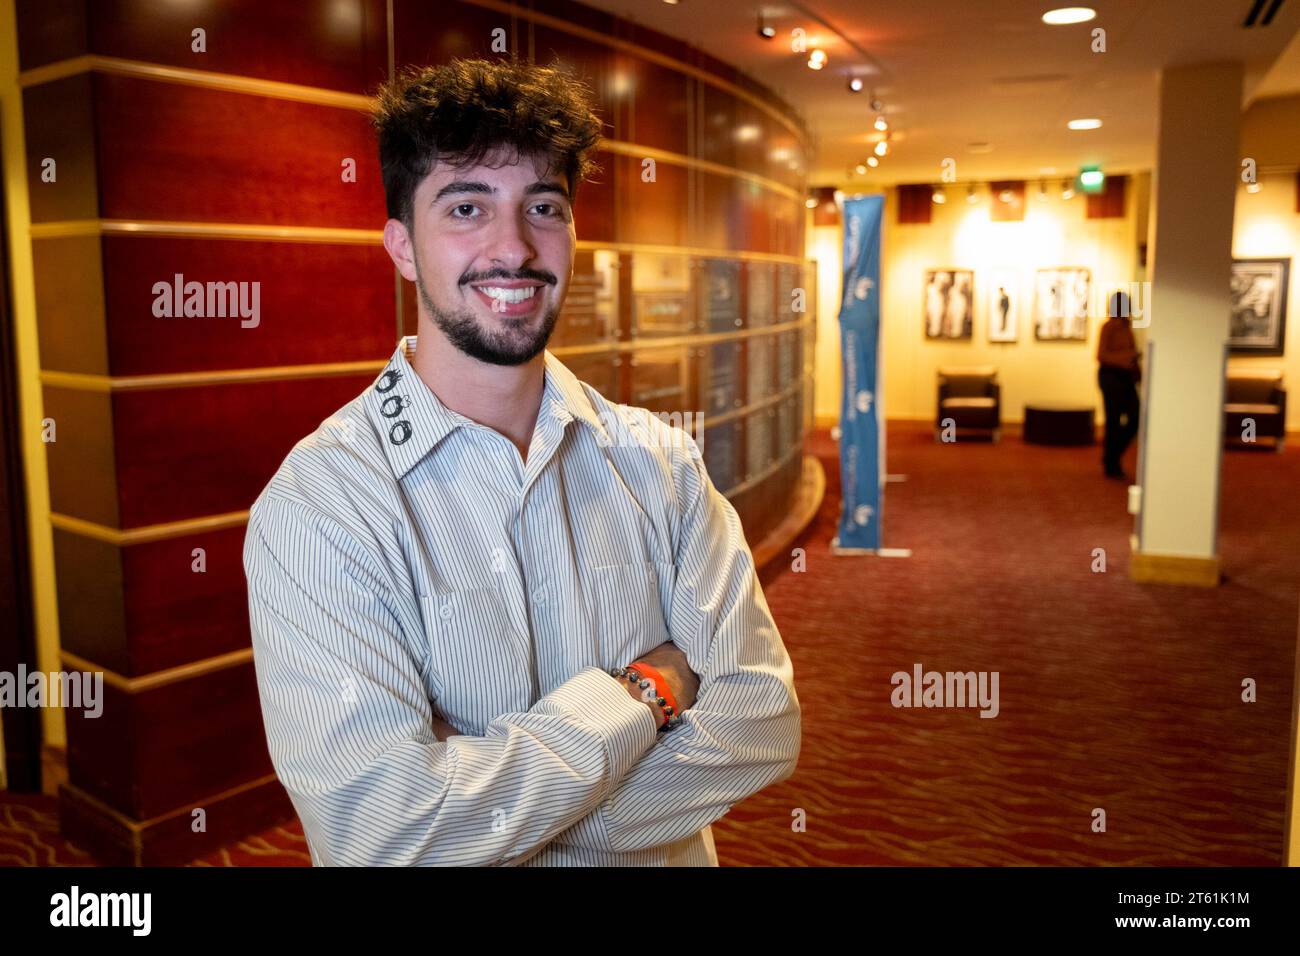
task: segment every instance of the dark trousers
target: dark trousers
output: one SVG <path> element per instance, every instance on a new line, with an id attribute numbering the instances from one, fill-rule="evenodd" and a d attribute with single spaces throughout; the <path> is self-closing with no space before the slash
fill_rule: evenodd
<path id="1" fill-rule="evenodd" d="M 1137 434 L 1139 422 L 1139 398 L 1133 374 L 1125 369 L 1103 366 L 1099 368 L 1098 379 L 1103 396 L 1105 417 L 1105 429 L 1103 463 L 1108 472 L 1120 471 L 1120 458 Z"/>

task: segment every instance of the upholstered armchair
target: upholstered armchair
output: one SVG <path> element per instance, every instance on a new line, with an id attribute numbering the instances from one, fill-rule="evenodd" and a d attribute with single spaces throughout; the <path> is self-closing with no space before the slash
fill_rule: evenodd
<path id="1" fill-rule="evenodd" d="M 1274 450 L 1281 451 L 1284 447 L 1286 415 L 1286 391 L 1283 385 L 1283 374 L 1281 370 L 1237 370 L 1228 372 L 1225 389 L 1224 422 L 1224 445 L 1231 447 L 1242 447 L 1246 419 L 1254 419 L 1256 439 L 1272 439 Z"/>
<path id="2" fill-rule="evenodd" d="M 955 437 L 959 440 L 964 437 L 985 436 L 996 442 L 1000 435 L 1000 385 L 997 381 L 997 369 L 991 366 L 939 368 L 938 373 L 938 392 L 936 426 L 936 440 L 941 440 L 946 419 L 951 419 L 955 427 Z"/>

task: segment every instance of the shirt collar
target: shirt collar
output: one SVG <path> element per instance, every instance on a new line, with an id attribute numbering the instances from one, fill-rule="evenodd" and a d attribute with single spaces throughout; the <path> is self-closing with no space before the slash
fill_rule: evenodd
<path id="1" fill-rule="evenodd" d="M 402 337 L 390 361 L 367 390 L 368 411 L 377 428 L 390 465 L 396 477 L 401 479 L 451 432 L 462 426 L 476 427 L 472 420 L 446 407 L 420 378 L 411 365 L 417 343 L 417 336 Z M 545 365 L 543 399 L 539 412 L 539 424 L 543 416 L 552 417 L 563 425 L 578 419 L 607 441 L 609 435 L 578 378 L 548 350 L 544 355 Z"/>

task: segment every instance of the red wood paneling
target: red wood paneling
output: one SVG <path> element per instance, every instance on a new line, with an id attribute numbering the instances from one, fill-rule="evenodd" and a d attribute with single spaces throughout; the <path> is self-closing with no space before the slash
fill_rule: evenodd
<path id="1" fill-rule="evenodd" d="M 112 375 L 128 375 L 365 360 L 386 360 L 393 348 L 397 321 L 392 261 L 381 245 L 325 244 L 158 237 L 111 236 L 103 240 L 104 277 Z M 154 283 L 162 282 L 173 288 L 177 273 L 187 282 L 243 282 L 250 297 L 254 282 L 260 283 L 257 325 L 241 317 L 155 317 Z"/>
<path id="2" fill-rule="evenodd" d="M 18 0 L 21 66 L 23 70 L 87 52 L 107 56 L 355 92 L 365 92 L 386 79 L 387 59 L 385 0 L 224 0 L 220 3 L 192 4 L 137 0 Z M 205 29 L 206 53 L 192 51 L 192 30 Z"/>
<path id="3" fill-rule="evenodd" d="M 114 428 L 122 523 L 125 528 L 248 509 L 296 442 L 311 432 L 328 416 L 362 392 L 374 377 L 367 375 L 288 381 L 246 383 L 120 393 L 114 396 Z"/>
<path id="4" fill-rule="evenodd" d="M 520 38 L 519 22 L 512 16 L 454 0 L 442 0 L 433 4 L 427 0 L 393 0 L 394 44 L 395 65 L 398 70 L 409 64 L 424 66 L 446 63 L 455 58 L 495 58 L 517 54 L 526 59 L 527 51 Z M 503 53 L 492 51 L 493 29 L 505 29 L 508 49 Z"/>
<path id="5" fill-rule="evenodd" d="M 376 142 L 368 118 L 364 112 L 100 73 L 94 80 L 101 214 L 108 218 L 381 229 L 386 216 Z M 356 160 L 356 182 L 342 181 L 343 159 Z"/>

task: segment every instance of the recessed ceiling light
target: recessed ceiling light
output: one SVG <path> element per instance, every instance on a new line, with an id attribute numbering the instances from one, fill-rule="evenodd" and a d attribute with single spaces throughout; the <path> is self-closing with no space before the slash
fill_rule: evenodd
<path id="1" fill-rule="evenodd" d="M 876 144 L 874 151 L 877 156 L 883 156 L 888 153 L 889 147 L 887 141 L 882 140 Z"/>
<path id="2" fill-rule="evenodd" d="M 1262 189 L 1260 182 L 1254 182 L 1246 185 L 1246 191 L 1252 194 L 1259 193 Z"/>
<path id="3" fill-rule="evenodd" d="M 878 115 L 875 120 L 874 124 L 874 128 L 879 131 L 887 131 L 889 127 L 887 120 L 882 116 Z"/>
<path id="4" fill-rule="evenodd" d="M 879 165 L 879 159 L 874 155 L 868 157 L 867 161 L 867 165 L 874 168 Z"/>
<path id="5" fill-rule="evenodd" d="M 865 175 L 868 168 L 865 164 L 860 163 L 855 167 L 855 171 L 860 175 Z"/>
<path id="6" fill-rule="evenodd" d="M 1051 25 L 1065 25 L 1081 23 L 1090 21 L 1096 17 L 1096 11 L 1088 7 L 1065 7 L 1047 11 L 1042 16 L 1042 22 Z"/>
<path id="7" fill-rule="evenodd" d="M 854 76 L 848 82 L 848 87 L 850 91 L 856 93 L 861 91 L 864 87 L 864 82 L 860 77 Z"/>
<path id="8" fill-rule="evenodd" d="M 946 196 L 941 187 L 935 187 L 932 192 L 932 202 L 935 204 L 944 204 L 946 201 Z"/>
<path id="9" fill-rule="evenodd" d="M 1102 125 L 1102 120 L 1098 118 L 1084 118 L 1072 120 L 1067 123 L 1068 128 L 1072 130 L 1088 130 L 1100 128 Z"/>

